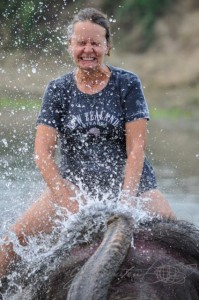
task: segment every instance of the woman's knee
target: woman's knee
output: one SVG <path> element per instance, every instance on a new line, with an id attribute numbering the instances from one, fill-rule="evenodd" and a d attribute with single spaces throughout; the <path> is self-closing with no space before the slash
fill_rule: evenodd
<path id="1" fill-rule="evenodd" d="M 165 198 L 161 192 L 157 189 L 153 189 L 148 191 L 147 191 L 140 195 L 140 196 L 143 200 L 144 205 L 145 207 L 149 212 L 150 213 L 171 218 L 176 218 L 174 213 L 171 208 L 168 201 Z M 148 199 L 148 201 L 145 200 Z"/>

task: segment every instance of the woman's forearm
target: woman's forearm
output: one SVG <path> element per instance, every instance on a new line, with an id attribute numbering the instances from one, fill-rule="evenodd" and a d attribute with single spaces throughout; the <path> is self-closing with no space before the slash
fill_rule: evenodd
<path id="1" fill-rule="evenodd" d="M 138 147 L 137 148 L 135 147 L 128 155 L 125 168 L 124 175 L 123 190 L 128 192 L 131 196 L 136 196 L 138 189 L 142 172 L 144 161 L 144 151 L 142 148 Z"/>
<path id="2" fill-rule="evenodd" d="M 56 192 L 62 185 L 63 187 L 64 182 L 62 178 L 59 173 L 58 167 L 56 163 L 54 158 L 57 144 L 57 135 L 58 137 L 57 131 L 53 128 L 41 124 L 37 127 L 37 131 L 35 141 L 35 162 L 43 178 L 47 185 L 51 190 L 52 192 Z"/>
<path id="3" fill-rule="evenodd" d="M 47 153 L 44 152 L 40 153 L 35 153 L 35 161 L 38 168 L 43 178 L 47 185 L 51 190 L 52 192 L 56 192 L 64 183 L 63 179 L 59 173 L 59 171 L 56 163 L 55 162 L 53 155 L 51 153 Z"/>
<path id="4" fill-rule="evenodd" d="M 55 154 L 57 143 L 57 131 L 53 128 L 41 124 L 37 128 L 37 132 L 35 142 L 35 162 L 43 178 L 50 190 L 52 194 L 51 201 L 55 202 L 57 205 L 65 207 L 70 211 L 74 213 L 78 211 L 79 205 L 77 201 L 71 201 L 72 197 L 74 196 L 77 189 L 72 183 L 62 178 L 59 172 L 59 170 L 55 160 Z"/>
<path id="5" fill-rule="evenodd" d="M 59 171 L 54 159 L 51 155 L 45 155 L 45 153 L 42 153 L 42 155 L 36 157 L 36 163 L 46 183 L 50 189 L 53 195 L 52 201 L 58 205 L 61 206 L 65 207 L 70 211 L 74 213 L 78 212 L 79 208 L 79 206 L 78 202 L 73 199 L 71 202 L 71 197 L 74 197 L 75 193 L 75 189 L 77 190 L 72 183 L 63 179 L 59 173 Z"/>

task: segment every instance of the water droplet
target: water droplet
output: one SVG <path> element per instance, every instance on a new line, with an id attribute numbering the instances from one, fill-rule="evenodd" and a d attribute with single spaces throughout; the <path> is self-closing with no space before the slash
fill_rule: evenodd
<path id="1" fill-rule="evenodd" d="M 32 73 L 35 74 L 37 70 L 36 69 L 35 67 L 32 67 Z"/>
<path id="2" fill-rule="evenodd" d="M 4 137 L 2 140 L 2 144 L 3 143 L 5 147 L 8 147 L 8 143 L 6 139 Z"/>

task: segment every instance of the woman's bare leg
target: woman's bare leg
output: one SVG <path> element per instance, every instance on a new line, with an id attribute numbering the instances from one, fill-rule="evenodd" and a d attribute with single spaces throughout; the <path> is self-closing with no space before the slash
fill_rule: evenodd
<path id="1" fill-rule="evenodd" d="M 159 190 L 155 189 L 142 193 L 139 197 L 143 199 L 144 209 L 145 209 L 151 214 L 173 218 L 176 218 L 175 215 L 166 199 L 165 199 L 163 195 Z M 145 203 L 144 198 L 149 198 L 150 200 L 146 202 Z"/>
<path id="2" fill-rule="evenodd" d="M 36 235 L 40 233 L 51 233 L 54 226 L 58 217 L 56 213 L 56 209 L 53 200 L 53 195 L 51 191 L 47 189 L 36 202 L 34 202 L 20 218 L 16 222 L 11 228 L 11 229 L 16 235 L 21 245 L 26 245 L 27 243 L 28 237 Z M 13 250 L 13 246 L 11 242 L 6 244 L 7 238 L 4 238 L 5 242 L 0 248 L 0 278 L 5 276 L 9 269 L 10 264 L 14 262 L 16 258 L 16 254 Z M 78 211 L 77 203 L 74 201 L 73 209 L 74 213 Z M 68 205 L 63 205 L 61 206 L 67 208 Z M 75 190 L 74 195 L 75 197 Z"/>

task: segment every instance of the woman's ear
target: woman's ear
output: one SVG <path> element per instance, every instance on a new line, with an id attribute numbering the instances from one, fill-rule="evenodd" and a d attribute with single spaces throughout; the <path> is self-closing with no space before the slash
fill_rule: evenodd
<path id="1" fill-rule="evenodd" d="M 108 46 L 107 48 L 106 55 L 109 56 L 110 56 L 110 54 L 111 46 Z"/>
<path id="2" fill-rule="evenodd" d="M 68 46 L 67 50 L 71 58 L 72 58 L 72 54 L 71 43 L 72 42 L 68 41 Z"/>

